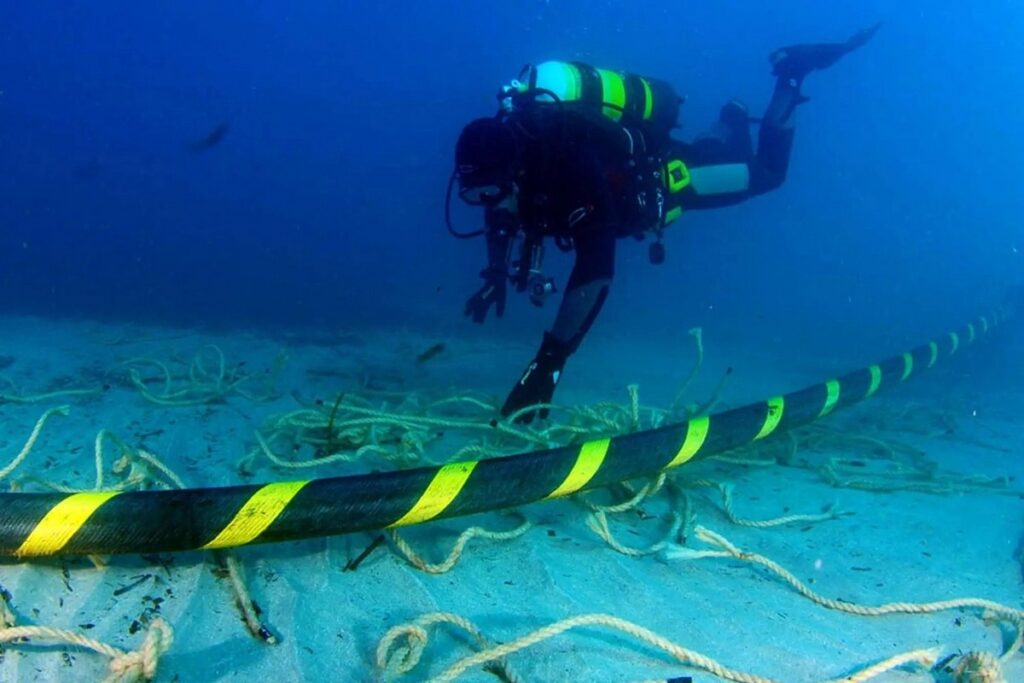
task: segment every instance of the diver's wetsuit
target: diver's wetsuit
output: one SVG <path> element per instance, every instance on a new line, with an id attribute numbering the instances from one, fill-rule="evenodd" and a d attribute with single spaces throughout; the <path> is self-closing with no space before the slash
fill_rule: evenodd
<path id="1" fill-rule="evenodd" d="M 605 302 L 614 273 L 616 239 L 651 230 L 650 215 L 637 215 L 635 192 L 625 175 L 619 130 L 592 118 L 548 109 L 516 124 L 525 143 L 515 198 L 485 212 L 489 252 L 494 256 L 506 254 L 511 233 L 506 226 L 515 221 L 529 237 L 551 237 L 574 248 L 575 261 L 551 330 L 546 334 L 538 358 L 548 357 L 553 373 L 551 392 L 567 356 L 575 352 Z M 798 85 L 781 78 L 760 127 L 757 153 L 753 149 L 746 112 L 733 102 L 724 108 L 722 119 L 707 133 L 689 144 L 666 137 L 661 141 L 647 141 L 662 148 L 653 151 L 658 157 L 682 159 L 689 171 L 691 182 L 676 201 L 684 211 L 727 206 L 779 187 L 786 177 L 793 137 L 793 113 L 801 98 Z M 527 385 L 518 383 L 504 412 L 520 407 L 516 392 Z"/>
<path id="2" fill-rule="evenodd" d="M 794 112 L 805 99 L 799 91 L 804 77 L 811 71 L 829 66 L 842 56 L 866 43 L 877 29 L 877 25 L 853 35 L 846 43 L 792 46 L 778 50 L 770 56 L 777 79 L 774 93 L 761 121 L 756 152 L 753 148 L 747 111 L 735 101 L 726 105 L 712 130 L 688 144 L 671 138 L 666 130 L 628 129 L 603 116 L 590 116 L 557 106 L 539 107 L 509 114 L 506 121 L 518 140 L 514 192 L 496 204 L 487 207 L 485 217 L 491 273 L 503 270 L 509 242 L 519 228 L 532 240 L 554 237 L 557 243 L 576 250 L 575 262 L 553 325 L 535 357 L 511 391 L 502 410 L 503 415 L 517 414 L 522 421 L 530 421 L 534 413 L 526 407 L 549 402 L 567 358 L 576 350 L 605 302 L 614 274 L 615 240 L 660 227 L 665 216 L 660 194 L 657 210 L 652 213 L 652 195 L 637 185 L 636 160 L 647 159 L 659 166 L 669 159 L 681 159 L 689 173 L 689 184 L 670 197 L 673 208 L 685 211 L 732 205 L 779 187 L 785 181 L 793 139 Z M 467 313 L 481 322 L 486 309 L 485 288 L 467 303 Z M 638 203 L 638 192 L 649 199 Z"/>

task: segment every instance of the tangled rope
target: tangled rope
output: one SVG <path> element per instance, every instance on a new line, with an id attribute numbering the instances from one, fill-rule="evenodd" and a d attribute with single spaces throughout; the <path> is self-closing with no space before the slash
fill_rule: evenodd
<path id="1" fill-rule="evenodd" d="M 721 550 L 696 550 L 679 547 L 667 551 L 667 559 L 698 559 L 704 557 L 730 557 L 762 566 L 780 578 L 802 595 L 819 605 L 831 609 L 861 616 L 878 616 L 897 613 L 917 614 L 930 613 L 959 608 L 973 608 L 983 610 L 999 617 L 1018 622 L 1024 620 L 1024 612 L 989 600 L 977 598 L 965 598 L 923 603 L 895 602 L 872 607 L 824 597 L 812 590 L 782 566 L 765 556 L 741 550 L 721 535 L 699 525 L 696 529 L 697 538 Z"/>
<path id="2" fill-rule="evenodd" d="M 422 571 L 432 574 L 441 574 L 450 571 L 457 563 L 461 557 L 467 543 L 474 538 L 479 538 L 496 541 L 503 541 L 512 540 L 525 534 L 532 526 L 530 522 L 524 519 L 519 526 L 511 530 L 500 532 L 488 530 L 478 526 L 474 526 L 467 529 L 460 534 L 445 560 L 440 563 L 431 563 L 424 559 L 395 529 L 389 529 L 388 534 L 400 554 L 411 564 Z"/>
<path id="3" fill-rule="evenodd" d="M 15 458 L 6 466 L 0 469 L 0 480 L 3 480 L 21 464 L 33 449 L 47 421 L 54 415 L 67 416 L 70 412 L 70 407 L 65 405 L 53 408 L 47 411 L 39 418 L 24 445 Z"/>
<path id="4" fill-rule="evenodd" d="M 161 360 L 147 357 L 129 359 L 120 364 L 128 367 L 128 380 L 148 402 L 165 407 L 196 406 L 225 401 L 230 395 L 237 395 L 255 402 L 270 400 L 276 396 L 276 381 L 287 359 L 283 353 L 278 355 L 272 368 L 263 380 L 266 386 L 260 394 L 245 389 L 243 385 L 252 381 L 254 377 L 243 372 L 244 362 L 229 368 L 224 353 L 218 346 L 211 344 L 200 348 L 188 364 L 187 376 L 176 379 L 168 365 Z M 155 367 L 161 372 L 158 378 L 144 378 L 139 368 L 147 366 Z M 149 385 L 158 381 L 162 383 L 162 388 L 157 394 Z M 210 370 L 205 357 L 212 357 L 215 369 Z"/>
<path id="5" fill-rule="evenodd" d="M 732 484 L 716 484 L 722 499 L 723 509 L 729 521 L 736 525 L 753 528 L 770 528 L 795 522 L 814 523 L 836 519 L 844 514 L 836 509 L 834 504 L 829 506 L 822 514 L 794 514 L 763 520 L 754 520 L 738 517 L 734 511 L 732 495 L 734 488 Z"/>
<path id="6" fill-rule="evenodd" d="M 430 683 L 449 683 L 477 666 L 488 666 L 510 683 L 518 683 L 523 680 L 508 664 L 508 656 L 576 628 L 599 626 L 623 633 L 670 656 L 678 663 L 703 670 L 721 679 L 742 683 L 777 683 L 772 679 L 732 669 L 710 657 L 677 644 L 643 626 L 608 614 L 584 614 L 562 620 L 519 637 L 505 644 L 495 645 L 470 621 L 458 615 L 444 612 L 433 612 L 422 615 L 411 622 L 390 628 L 379 642 L 376 653 L 376 665 L 383 679 L 389 682 L 412 672 L 420 662 L 429 640 L 429 629 L 440 624 L 450 624 L 468 633 L 481 651 L 458 660 L 441 673 L 426 680 Z M 931 667 L 937 659 L 938 652 L 932 649 L 914 651 L 894 656 L 830 683 L 861 683 L 898 667 L 913 663 Z"/>
<path id="7" fill-rule="evenodd" d="M 447 623 L 457 626 L 470 634 L 484 650 L 458 660 L 439 675 L 428 679 L 430 683 L 447 683 L 455 680 L 468 670 L 489 663 L 500 662 L 509 655 L 559 635 L 571 629 L 590 626 L 602 626 L 625 633 L 668 654 L 681 663 L 697 667 L 727 680 L 743 683 L 775 683 L 769 679 L 733 670 L 704 655 L 682 647 L 643 627 L 611 615 L 603 614 L 586 614 L 562 620 L 500 645 L 492 645 L 473 624 L 464 618 L 451 613 L 435 612 L 423 615 L 412 622 L 392 628 L 382 638 L 377 649 L 377 667 L 386 677 L 392 679 L 398 675 L 408 673 L 418 664 L 428 641 L 428 628 L 440 623 Z"/>
<path id="8" fill-rule="evenodd" d="M 981 598 L 962 598 L 923 603 L 897 602 L 871 606 L 827 598 L 813 591 L 790 572 L 771 559 L 759 554 L 741 550 L 721 535 L 698 525 L 695 530 L 698 538 L 716 549 L 692 549 L 677 546 L 666 551 L 665 558 L 689 560 L 716 557 L 732 558 L 761 566 L 782 580 L 804 597 L 825 608 L 861 616 L 882 616 L 892 614 L 926 614 L 961 608 L 981 610 L 983 619 L 1009 623 L 1015 631 L 1015 637 L 998 658 L 987 653 L 969 652 L 962 656 L 955 670 L 955 681 L 965 683 L 977 683 L 1002 680 L 1001 664 L 1009 660 L 1024 644 L 1024 611 Z"/>
<path id="9" fill-rule="evenodd" d="M 77 646 L 110 657 L 110 675 L 105 679 L 105 683 L 133 683 L 152 680 L 156 675 L 160 658 L 173 644 L 173 631 L 170 625 L 162 619 L 156 618 L 148 625 L 144 639 L 139 649 L 134 651 L 125 651 L 71 630 L 41 626 L 16 626 L 14 615 L 7 604 L 5 596 L 0 592 L 0 644 L 20 642 L 32 639 L 49 641 Z"/>
<path id="10" fill-rule="evenodd" d="M 14 381 L 7 377 L 0 375 L 0 386 L 6 386 L 11 391 L 0 391 L 0 404 L 8 403 L 25 404 L 39 403 L 58 398 L 64 398 L 88 396 L 95 396 L 103 393 L 104 389 L 99 387 L 84 389 L 62 389 L 36 394 L 24 394 L 17 386 Z"/>

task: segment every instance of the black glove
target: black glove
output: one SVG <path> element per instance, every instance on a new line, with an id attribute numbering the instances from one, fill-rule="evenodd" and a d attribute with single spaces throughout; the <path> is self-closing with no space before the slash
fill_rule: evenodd
<path id="1" fill-rule="evenodd" d="M 507 398 L 501 410 L 501 416 L 506 417 L 528 406 L 550 403 L 556 386 L 570 352 L 568 345 L 558 340 L 549 333 L 545 333 L 541 347 L 536 356 L 527 367 Z M 546 407 L 535 411 L 528 411 L 521 414 L 515 421 L 528 425 L 538 413 L 541 419 L 546 418 L 550 412 Z"/>
<path id="2" fill-rule="evenodd" d="M 472 296 L 465 302 L 464 314 L 472 318 L 473 322 L 482 324 L 490 307 L 494 304 L 497 317 L 502 317 L 505 311 L 507 287 L 507 275 L 504 269 L 490 267 L 483 270 L 480 275 L 484 280 L 484 285 Z"/>

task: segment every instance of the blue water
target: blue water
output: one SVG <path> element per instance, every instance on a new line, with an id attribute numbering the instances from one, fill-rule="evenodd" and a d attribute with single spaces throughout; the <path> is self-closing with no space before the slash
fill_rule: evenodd
<path id="1" fill-rule="evenodd" d="M 1024 156 L 1018 39 L 1024 20 L 1020 4 L 753 2 L 521 1 L 496 3 L 328 2 L 4 3 L 0 16 L 0 311 L 227 326 L 345 325 L 357 319 L 388 323 L 417 319 L 459 331 L 462 302 L 476 287 L 484 245 L 454 241 L 443 230 L 442 204 L 455 138 L 465 121 L 494 111 L 494 92 L 527 62 L 568 57 L 665 78 L 687 95 L 681 137 L 703 131 L 725 100 L 739 95 L 758 113 L 772 91 L 766 56 L 775 47 L 796 42 L 840 40 L 876 20 L 885 22 L 872 45 L 807 80 L 789 180 L 781 190 L 735 208 L 691 214 L 671 229 L 667 263 L 658 269 L 646 263 L 646 245 L 620 244 L 617 281 L 594 334 L 628 328 L 643 333 L 714 323 L 734 336 L 756 331 L 759 337 L 826 345 L 861 342 L 884 330 L 899 333 L 893 346 L 932 335 L 998 301 L 1007 285 L 1020 280 L 1022 239 L 1019 161 Z M 517 299 L 495 333 L 539 332 L 554 316 Z M 221 144 L 197 155 L 186 148 L 223 122 L 230 126 Z M 474 214 L 458 211 L 459 225 L 473 226 Z"/>
<path id="2" fill-rule="evenodd" d="M 616 276 L 606 307 L 567 371 L 555 400 L 573 403 L 626 400 L 625 384 L 639 383 L 643 405 L 668 405 L 694 359 L 690 328 L 702 326 L 710 352 L 690 399 L 702 403 L 728 367 L 736 369 L 721 408 L 789 391 L 908 349 L 989 312 L 1024 282 L 1024 194 L 1020 190 L 1024 5 L 1007 0 L 978 3 L 790 0 L 508 0 L 501 2 L 65 2 L 8 0 L 0 8 L 0 468 L 11 462 L 43 410 L 68 400 L 72 413 L 46 425 L 37 448 L 1 487 L 50 480 L 91 488 L 93 442 L 101 428 L 155 454 L 197 488 L 241 481 L 238 465 L 272 416 L 367 389 L 431 395 L 473 389 L 500 402 L 556 312 L 512 295 L 506 316 L 479 329 L 461 315 L 485 259 L 481 241 L 455 241 L 444 229 L 443 206 L 456 137 L 469 120 L 495 112 L 497 90 L 529 62 L 566 58 L 666 79 L 687 96 L 679 136 L 688 140 L 706 129 L 729 98 L 740 97 L 759 115 L 773 90 L 767 55 L 783 44 L 842 40 L 879 20 L 884 25 L 869 45 L 807 81 L 788 180 L 779 190 L 732 208 L 686 213 L 666 234 L 667 263 L 651 266 L 645 243 L 619 242 Z M 103 572 L 82 560 L 1 564 L 0 584 L 21 623 L 68 628 L 132 650 L 143 640 L 132 621 L 161 610 L 145 589 L 118 594 L 140 575 L 168 574 L 163 614 L 178 634 L 156 680 L 367 680 L 375 642 L 388 628 L 434 608 L 462 613 L 502 642 L 559 619 L 591 611 L 616 613 L 738 667 L 794 681 L 823 680 L 911 646 L 999 651 L 1001 634 L 966 612 L 870 623 L 824 612 L 767 576 L 726 561 L 685 566 L 616 556 L 586 529 L 581 506 L 566 502 L 529 508 L 534 535 L 506 546 L 475 540 L 453 577 L 421 578 L 394 554 L 380 549 L 357 573 L 339 573 L 370 541 L 365 533 L 242 549 L 251 591 L 284 643 L 273 650 L 246 635 L 228 592 L 198 553 L 176 556 L 173 570 L 130 555 L 112 558 Z M 711 464 L 712 476 L 737 485 L 737 506 L 753 519 L 817 511 L 837 498 L 855 516 L 773 532 L 728 527 L 713 496 L 695 499 L 701 522 L 723 530 L 742 547 L 767 553 L 830 597 L 872 603 L 979 596 L 1019 606 L 1019 498 L 985 490 L 942 496 L 833 489 L 807 470 Z M 1006 477 L 1011 492 L 1020 484 L 1024 324 L 1017 325 L 916 382 L 826 428 L 906 444 L 942 473 Z M 208 343 L 224 349 L 230 373 L 252 374 L 251 390 L 286 351 L 288 363 L 270 402 L 227 398 L 196 407 L 155 408 L 128 381 L 127 368 L 140 363 L 152 391 L 162 386 L 155 358 L 185 382 L 193 352 L 216 358 Z M 639 679 L 650 653 L 585 635 L 521 661 L 538 681 Z M 72 648 L 78 667 L 37 645 L 0 651 L 0 680 L 102 679 L 107 662 Z M 659 539 L 672 502 L 665 497 L 646 514 L 613 520 L 619 538 L 636 547 Z M 425 553 L 438 560 L 473 517 L 409 530 Z M 277 469 L 260 457 L 255 481 L 352 474 L 347 463 L 311 470 Z M 458 641 L 442 640 L 419 669 L 434 671 L 466 651 Z M 878 452 L 800 451 L 801 467 L 837 456 L 884 461 Z M 571 258 L 549 249 L 549 263 L 563 289 Z M 433 448 L 451 458 L 464 438 L 448 429 Z M 449 347 L 427 365 L 414 359 L 438 339 Z M 458 228 L 476 228 L 481 217 L 455 205 Z M 195 145 L 223 125 L 223 138 L 200 152 Z M 370 455 L 354 467 L 394 466 Z M 669 674 L 696 673 L 656 660 Z M 47 401 L 8 401 L 56 391 Z M 480 523 L 506 529 L 497 514 Z"/>

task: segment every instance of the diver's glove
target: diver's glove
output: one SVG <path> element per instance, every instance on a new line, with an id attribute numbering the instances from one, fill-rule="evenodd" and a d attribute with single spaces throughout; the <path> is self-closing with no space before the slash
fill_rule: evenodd
<path id="1" fill-rule="evenodd" d="M 821 44 L 803 44 L 784 47 L 773 51 L 769 57 L 773 70 L 772 75 L 800 82 L 812 71 L 828 68 L 845 55 L 862 46 L 870 40 L 881 26 L 879 22 L 854 34 L 845 43 Z"/>
<path id="2" fill-rule="evenodd" d="M 472 318 L 473 322 L 482 324 L 490 307 L 494 304 L 497 317 L 502 317 L 505 311 L 507 291 L 507 273 L 503 268 L 487 267 L 479 274 L 484 280 L 484 285 L 465 302 L 464 315 Z"/>
<path id="3" fill-rule="evenodd" d="M 528 406 L 550 403 L 570 351 L 569 346 L 549 333 L 545 333 L 540 349 L 509 394 L 501 410 L 501 416 L 507 417 Z M 526 411 L 517 417 L 516 421 L 523 424 L 529 424 L 538 414 L 541 419 L 546 418 L 550 412 L 546 407 L 531 411 Z"/>

